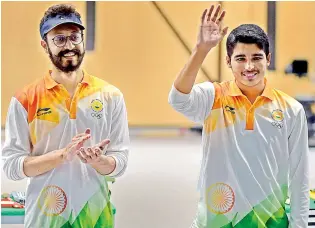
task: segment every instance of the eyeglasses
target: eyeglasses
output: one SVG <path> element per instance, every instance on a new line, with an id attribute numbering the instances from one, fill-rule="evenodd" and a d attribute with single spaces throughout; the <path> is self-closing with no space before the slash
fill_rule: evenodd
<path id="1" fill-rule="evenodd" d="M 64 47 L 66 44 L 68 39 L 69 37 L 69 39 L 73 45 L 77 45 L 81 43 L 83 40 L 83 33 L 72 33 L 70 36 L 60 35 L 55 36 L 52 40 L 53 40 L 54 44 L 58 47 Z"/>

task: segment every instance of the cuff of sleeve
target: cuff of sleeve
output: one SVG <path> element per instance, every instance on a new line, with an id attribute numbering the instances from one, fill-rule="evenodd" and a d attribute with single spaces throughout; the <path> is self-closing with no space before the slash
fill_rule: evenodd
<path id="1" fill-rule="evenodd" d="M 21 180 L 22 179 L 29 177 L 25 175 L 24 170 L 24 161 L 27 156 L 21 156 L 18 160 L 18 167 L 17 174 Z"/>
<path id="2" fill-rule="evenodd" d="M 185 94 L 179 91 L 175 88 L 174 84 L 173 84 L 171 89 L 170 96 L 170 100 L 171 100 L 179 102 L 184 102 L 188 100 L 189 100 L 191 93 L 187 94 Z"/>
<path id="3" fill-rule="evenodd" d="M 116 166 L 115 167 L 115 168 L 112 173 L 111 173 L 106 176 L 114 177 L 118 175 L 123 169 L 123 166 L 116 157 L 117 156 L 112 155 L 108 155 L 111 156 L 113 158 L 114 158 Z"/>

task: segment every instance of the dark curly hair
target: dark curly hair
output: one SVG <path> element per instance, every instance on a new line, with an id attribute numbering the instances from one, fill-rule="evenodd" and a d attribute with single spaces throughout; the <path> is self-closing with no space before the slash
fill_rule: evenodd
<path id="1" fill-rule="evenodd" d="M 237 43 L 254 44 L 256 44 L 259 48 L 265 52 L 266 56 L 268 56 L 269 52 L 269 40 L 267 35 L 262 28 L 261 29 L 258 25 L 252 24 L 243 24 L 232 30 L 227 39 L 226 46 L 228 56 L 231 58 L 232 55 L 235 47 Z"/>
<path id="2" fill-rule="evenodd" d="M 40 29 L 41 27 L 45 21 L 46 21 L 50 18 L 56 17 L 58 15 L 59 17 L 59 15 L 63 16 L 67 16 L 73 13 L 79 18 L 81 19 L 81 15 L 77 12 L 74 6 L 69 4 L 56 4 L 58 5 L 54 5 L 48 8 L 41 20 L 40 23 Z M 46 38 L 46 35 L 45 36 Z"/>

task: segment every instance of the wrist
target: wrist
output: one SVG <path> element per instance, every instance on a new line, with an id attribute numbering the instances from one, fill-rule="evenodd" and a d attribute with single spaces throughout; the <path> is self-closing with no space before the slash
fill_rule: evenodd
<path id="1" fill-rule="evenodd" d="M 108 165 L 110 168 L 106 175 L 110 175 L 111 174 L 115 171 L 117 163 L 116 165 L 116 159 L 114 157 L 110 156 L 106 156 L 107 158 Z"/>
<path id="2" fill-rule="evenodd" d="M 102 154 L 96 162 L 91 163 L 91 165 L 95 167 L 108 166 L 111 164 L 111 158 L 108 158 L 110 157 Z"/>
<path id="3" fill-rule="evenodd" d="M 99 162 L 90 164 L 92 167 L 102 175 L 108 175 L 114 171 L 116 167 L 116 160 L 115 158 L 111 156 L 101 155 Z"/>
<path id="4" fill-rule="evenodd" d="M 66 159 L 66 149 L 64 148 L 62 149 L 56 150 L 55 153 L 59 161 L 60 160 L 62 162 L 64 162 Z"/>
<path id="5" fill-rule="evenodd" d="M 116 159 L 114 157 L 110 156 L 106 156 L 109 166 L 113 167 L 113 171 L 116 167 Z"/>
<path id="6" fill-rule="evenodd" d="M 198 44 L 194 47 L 193 52 L 194 54 L 199 55 L 206 57 L 207 55 L 210 51 L 210 50 L 214 48 L 214 47 L 209 46 L 207 47 L 206 48 L 201 45 L 198 45 Z"/>

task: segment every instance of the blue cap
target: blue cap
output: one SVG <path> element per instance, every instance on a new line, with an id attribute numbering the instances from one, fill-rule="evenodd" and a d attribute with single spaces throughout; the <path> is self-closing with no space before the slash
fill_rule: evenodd
<path id="1" fill-rule="evenodd" d="M 65 16 L 66 15 L 56 15 L 58 16 L 48 18 L 41 26 L 40 29 L 40 34 L 43 40 L 45 34 L 46 34 L 53 29 L 59 25 L 67 23 L 71 23 L 76 25 L 81 28 L 80 29 L 84 30 L 85 28 L 82 24 L 82 23 L 79 17 L 73 13 L 70 14 Z"/>

